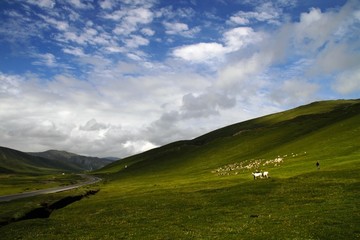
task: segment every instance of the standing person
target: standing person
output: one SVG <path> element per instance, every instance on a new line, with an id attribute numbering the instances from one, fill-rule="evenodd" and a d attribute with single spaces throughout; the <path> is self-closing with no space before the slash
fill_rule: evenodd
<path id="1" fill-rule="evenodd" d="M 320 169 L 320 165 L 318 161 L 317 160 L 316 166 L 318 170 Z"/>

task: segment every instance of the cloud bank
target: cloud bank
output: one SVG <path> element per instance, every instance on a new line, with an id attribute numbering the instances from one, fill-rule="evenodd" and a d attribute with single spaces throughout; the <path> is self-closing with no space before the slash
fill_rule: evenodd
<path id="1" fill-rule="evenodd" d="M 0 35 L 3 55 L 9 60 L 1 60 L 0 77 L 0 145 L 26 151 L 42 151 L 50 149 L 61 149 L 85 155 L 123 157 L 174 141 L 192 138 L 226 125 L 286 109 L 316 100 L 340 98 L 358 98 L 360 91 L 360 4 L 356 0 L 328 7 L 320 6 L 301 8 L 301 2 L 291 1 L 260 1 L 255 5 L 229 5 L 224 3 L 229 9 L 226 15 L 212 9 L 199 9 L 199 5 L 178 3 L 177 7 L 161 1 L 123 1 L 104 0 L 96 2 L 76 0 L 66 1 L 45 0 L 37 1 L 28 0 L 21 3 L 6 2 L 1 14 Z"/>

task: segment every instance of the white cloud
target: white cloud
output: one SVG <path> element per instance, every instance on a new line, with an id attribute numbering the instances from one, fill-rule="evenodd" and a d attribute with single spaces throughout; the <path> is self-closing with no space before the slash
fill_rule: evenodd
<path id="1" fill-rule="evenodd" d="M 157 1 L 158 0 L 118 0 L 124 4 L 126 4 L 132 6 L 141 6 L 149 8 L 153 6 Z"/>
<path id="2" fill-rule="evenodd" d="M 242 58 L 226 65 L 223 68 L 219 69 L 217 82 L 216 80 L 215 84 L 216 88 L 222 89 L 228 92 L 232 92 L 233 94 L 249 96 L 256 94 L 256 92 L 262 88 L 263 82 L 256 77 L 260 75 L 269 67 L 273 60 L 273 55 L 268 52 L 261 52 L 259 53 L 255 53 L 250 56 L 245 56 Z"/>
<path id="3" fill-rule="evenodd" d="M 109 125 L 107 124 L 97 122 L 96 119 L 92 119 L 90 120 L 84 125 L 79 127 L 80 130 L 87 131 L 97 131 L 107 129 L 109 128 Z"/>
<path id="4" fill-rule="evenodd" d="M 193 131 L 188 127 L 183 128 L 179 126 L 179 116 L 177 111 L 172 111 L 168 112 L 164 112 L 158 120 L 152 122 L 147 128 L 143 130 L 143 135 L 146 135 L 150 142 L 156 145 L 162 145 L 181 139 L 188 139 L 190 135 Z"/>
<path id="5" fill-rule="evenodd" d="M 354 22 L 354 17 L 352 13 L 354 10 L 353 2 L 351 1 L 346 5 L 338 12 L 331 11 L 323 13 L 320 9 L 316 8 L 311 8 L 309 12 L 302 13 L 300 17 L 300 21 L 294 25 L 295 41 L 296 46 L 300 48 L 305 49 L 309 52 L 312 53 L 319 50 L 325 44 L 330 41 L 338 41 L 354 34 L 348 30 L 352 25 L 357 23 Z"/>
<path id="6" fill-rule="evenodd" d="M 57 20 L 54 18 L 42 15 L 39 16 L 46 22 L 55 28 L 60 31 L 65 31 L 69 28 L 69 24 L 65 21 Z"/>
<path id="7" fill-rule="evenodd" d="M 54 55 L 50 53 L 47 53 L 43 54 L 36 54 L 35 57 L 39 58 L 34 62 L 33 63 L 34 65 L 38 65 L 51 67 L 55 67 L 59 66 Z"/>
<path id="8" fill-rule="evenodd" d="M 109 46 L 113 44 L 115 42 L 113 38 L 110 33 L 100 31 L 93 27 L 84 27 L 86 28 L 78 29 L 72 29 L 68 31 L 66 31 L 60 34 L 56 34 L 55 36 L 55 40 L 69 44 L 69 48 L 74 48 L 71 44 L 75 43 L 83 46 L 90 45 Z"/>
<path id="9" fill-rule="evenodd" d="M 247 25 L 252 23 L 261 22 L 267 22 L 268 24 L 272 24 L 279 25 L 280 23 L 280 17 L 282 14 L 282 9 L 278 7 L 274 6 L 275 5 L 271 2 L 266 2 L 259 5 L 255 8 L 255 11 L 240 11 L 229 18 L 231 19 L 227 21 L 228 24 L 243 25 Z"/>
<path id="10" fill-rule="evenodd" d="M 298 43 L 302 45 L 304 44 L 309 45 L 314 45 L 312 48 L 314 49 L 322 45 L 324 41 L 332 31 L 333 27 L 328 24 L 327 25 L 327 21 L 332 19 L 327 18 L 326 15 L 322 14 L 320 9 L 313 8 L 307 13 L 302 13 L 300 18 L 300 22 L 295 26 L 297 27 L 296 31 Z M 322 30 L 320 32 L 319 30 L 320 25 Z"/>
<path id="11" fill-rule="evenodd" d="M 115 21 L 119 21 L 120 20 L 126 16 L 126 11 L 124 10 L 118 10 L 111 13 L 108 13 L 103 16 L 103 18 L 108 19 Z"/>
<path id="12" fill-rule="evenodd" d="M 149 44 L 149 40 L 141 36 L 137 35 L 131 35 L 130 38 L 125 39 L 124 41 L 127 47 L 130 48 L 138 48 L 140 46 L 145 46 Z"/>
<path id="13" fill-rule="evenodd" d="M 164 22 L 164 26 L 166 27 L 166 33 L 169 34 L 181 34 L 181 32 L 184 32 L 189 30 L 189 28 L 187 24 L 181 23 L 174 23 Z"/>
<path id="14" fill-rule="evenodd" d="M 126 49 L 122 47 L 116 46 L 109 46 L 105 48 L 106 50 L 107 51 L 111 53 L 122 53 L 126 52 Z"/>
<path id="15" fill-rule="evenodd" d="M 236 51 L 247 45 L 258 42 L 261 40 L 261 36 L 259 33 L 255 33 L 252 28 L 246 27 L 239 27 L 230 30 L 224 33 L 224 42 L 228 52 L 235 51 Z"/>
<path id="16" fill-rule="evenodd" d="M 55 5 L 55 0 L 27 0 L 28 3 L 36 5 L 40 7 L 47 8 L 53 8 Z"/>
<path id="17" fill-rule="evenodd" d="M 114 9 L 112 8 L 116 5 L 115 4 L 114 0 L 102 0 L 98 2 L 100 3 L 99 4 L 102 9 Z"/>
<path id="18" fill-rule="evenodd" d="M 128 25 L 122 24 L 121 25 L 117 25 L 116 28 L 114 28 L 113 32 L 117 35 L 126 35 L 131 34 L 131 33 L 136 31 L 138 29 L 134 26 L 132 25 Z"/>
<path id="19" fill-rule="evenodd" d="M 67 2 L 76 8 L 81 9 L 89 9 L 94 8 L 90 2 L 83 3 L 85 2 L 82 0 L 67 0 Z"/>
<path id="20" fill-rule="evenodd" d="M 353 93 L 360 92 L 360 68 L 355 69 L 357 70 L 352 70 L 346 71 L 341 74 L 337 77 L 335 82 L 332 86 L 334 90 L 344 95 Z"/>
<path id="21" fill-rule="evenodd" d="M 180 35 L 184 37 L 192 37 L 197 33 L 200 31 L 200 27 L 195 27 L 191 29 L 189 28 L 187 24 L 179 22 L 163 22 L 163 26 L 164 25 L 166 30 L 166 34 L 173 35 Z"/>
<path id="22" fill-rule="evenodd" d="M 183 102 L 181 109 L 182 110 L 181 114 L 183 118 L 194 118 L 207 117 L 211 115 L 218 115 L 221 109 L 226 109 L 234 107 L 236 103 L 235 99 L 224 94 L 216 93 L 212 92 L 208 92 L 197 96 L 195 96 L 192 94 L 188 94 L 184 95 L 182 100 Z"/>
<path id="23" fill-rule="evenodd" d="M 147 141 L 141 140 L 137 140 L 135 141 L 128 141 L 123 144 L 123 147 L 127 149 L 128 149 L 129 152 L 134 153 L 146 151 L 151 149 L 157 147 L 157 145 L 155 145 Z"/>
<path id="24" fill-rule="evenodd" d="M 64 42 L 70 42 L 68 41 L 74 42 L 81 45 L 86 43 L 85 39 L 80 37 L 76 32 L 72 32 L 68 31 L 63 34 L 59 35 L 56 36 L 56 40 Z"/>
<path id="25" fill-rule="evenodd" d="M 139 26 L 148 24 L 152 22 L 154 15 L 152 11 L 150 9 L 142 7 L 138 7 L 140 8 L 130 9 L 126 9 L 118 10 L 112 13 L 106 14 L 103 16 L 105 19 L 109 19 L 121 22 L 114 28 L 113 32 L 118 35 L 127 35 L 139 30 Z"/>
<path id="26" fill-rule="evenodd" d="M 253 31 L 253 29 L 248 27 L 237 27 L 239 28 L 234 28 L 227 31 L 223 34 L 223 44 L 214 42 L 210 43 L 200 43 L 179 47 L 174 50 L 172 54 L 176 57 L 183 59 L 187 61 L 203 63 L 215 61 L 220 60 L 225 56 L 225 54 L 237 51 L 246 46 L 261 41 L 262 38 L 260 34 Z"/>
<path id="27" fill-rule="evenodd" d="M 141 61 L 144 59 L 138 55 L 134 53 L 127 53 L 126 56 L 130 59 L 134 60 L 135 61 Z"/>
<path id="28" fill-rule="evenodd" d="M 227 22 L 230 23 L 242 25 L 246 25 L 250 23 L 250 19 L 249 21 L 248 17 L 244 16 L 243 17 L 244 13 L 245 12 L 238 12 L 238 13 L 230 17 L 230 20 Z"/>
<path id="29" fill-rule="evenodd" d="M 0 99 L 1 97 L 2 94 L 17 95 L 20 94 L 20 86 L 22 81 L 23 81 L 21 77 L 8 75 L 2 74 L 0 74 L 0 93 L 1 91 Z"/>
<path id="30" fill-rule="evenodd" d="M 175 10 L 174 7 L 170 5 L 171 6 L 167 6 L 163 7 L 156 12 L 157 17 L 163 17 L 168 20 L 181 19 L 187 20 L 191 19 L 196 15 L 196 11 L 190 7 L 185 8 L 177 7 Z"/>
<path id="31" fill-rule="evenodd" d="M 226 53 L 226 49 L 222 44 L 216 43 L 197 43 L 199 44 L 195 44 L 181 47 L 174 50 L 172 54 L 176 57 L 183 59 L 187 61 L 198 62 L 205 62 L 209 60 L 212 60 L 220 58 Z"/>
<path id="32" fill-rule="evenodd" d="M 82 57 L 86 55 L 83 50 L 82 48 L 76 47 L 70 47 L 68 48 L 64 48 L 61 50 L 65 53 L 73 55 L 78 57 Z"/>
<path id="33" fill-rule="evenodd" d="M 350 43 L 344 42 L 346 43 L 337 43 L 329 41 L 319 54 L 316 56 L 315 60 L 309 70 L 309 74 L 332 74 L 348 70 L 354 68 L 360 68 L 360 52 L 355 50 L 357 46 Z"/>
<path id="34" fill-rule="evenodd" d="M 6 41 L 7 43 L 12 45 L 20 43 L 20 45 L 24 44 L 32 38 L 38 38 L 42 39 L 44 36 L 43 30 L 47 28 L 50 25 L 39 21 L 34 21 L 28 16 L 24 13 L 16 10 L 9 11 L 3 11 L 5 17 L 1 20 L 0 33 L 2 36 L 0 39 L 2 41 Z"/>
<path id="35" fill-rule="evenodd" d="M 149 28 L 144 28 L 142 29 L 141 30 L 141 31 L 144 35 L 149 36 L 153 36 L 155 33 L 155 31 Z"/>
<path id="36" fill-rule="evenodd" d="M 297 105 L 306 103 L 315 99 L 316 93 L 319 89 L 319 84 L 311 83 L 305 80 L 295 79 L 293 80 L 288 80 L 284 81 L 281 85 L 273 90 L 270 97 L 273 100 L 279 104 L 284 105 Z"/>
<path id="37" fill-rule="evenodd" d="M 350 1 L 338 11 L 323 12 L 319 9 L 313 7 L 309 12 L 301 14 L 300 21 L 294 25 L 294 30 L 295 42 L 299 52 L 308 57 L 312 56 L 313 62 L 307 71 L 308 76 L 327 77 L 329 82 L 335 80 L 332 84 L 327 85 L 337 92 L 344 95 L 358 93 L 360 82 L 359 77 L 359 73 L 356 69 L 360 69 L 360 51 L 358 50 L 359 28 L 359 20 L 356 16 L 356 12 L 359 12 L 359 5 L 354 1 Z"/>

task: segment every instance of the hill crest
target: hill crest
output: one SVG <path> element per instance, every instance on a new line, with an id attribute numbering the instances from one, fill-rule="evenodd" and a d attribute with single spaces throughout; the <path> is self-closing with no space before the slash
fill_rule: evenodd
<path id="1" fill-rule="evenodd" d="M 50 150 L 43 152 L 26 153 L 13 149 L 0 146 L 0 173 L 34 173 L 38 174 L 56 172 L 78 172 L 96 170 L 114 161 L 107 159 L 100 158 L 83 156 L 64 151 Z"/>
<path id="2" fill-rule="evenodd" d="M 70 165 L 57 160 L 48 159 L 38 156 L 33 156 L 23 152 L 16 150 L 0 146 L 0 173 L 42 173 L 59 172 L 66 171 L 64 172 L 74 171 L 73 167 Z"/>
<path id="3" fill-rule="evenodd" d="M 49 151 L 41 152 L 34 152 L 28 153 L 28 154 L 45 158 L 53 160 L 57 160 L 73 166 L 74 169 L 77 169 L 82 171 L 84 170 L 89 171 L 99 169 L 112 162 L 110 159 L 94 157 L 80 155 L 61 150 L 47 150 Z"/>

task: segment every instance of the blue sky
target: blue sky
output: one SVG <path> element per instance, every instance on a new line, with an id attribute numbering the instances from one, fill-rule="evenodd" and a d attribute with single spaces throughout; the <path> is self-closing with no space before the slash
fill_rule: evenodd
<path id="1" fill-rule="evenodd" d="M 50 149 L 59 149 L 86 155 L 123 157 L 174 141 L 182 139 L 190 139 L 223 126 L 319 100 L 360 98 L 360 0 L 330 1 L 325 0 L 311 1 L 287 0 L 266 1 L 258 0 L 182 0 L 174 1 L 142 0 L 2 0 L 0 7 L 0 145 L 24 151 L 42 151 Z"/>

